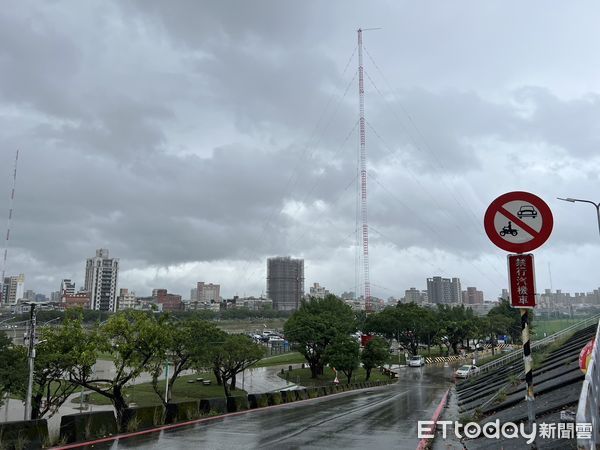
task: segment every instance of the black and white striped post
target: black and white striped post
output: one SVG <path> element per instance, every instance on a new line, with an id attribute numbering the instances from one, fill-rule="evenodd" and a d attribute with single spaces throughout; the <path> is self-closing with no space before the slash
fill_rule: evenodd
<path id="1" fill-rule="evenodd" d="M 535 412 L 533 378 L 533 368 L 530 341 L 530 331 L 529 310 L 525 308 L 520 309 L 521 319 L 521 327 L 523 347 L 523 357 L 525 374 L 526 388 L 526 394 L 525 398 L 527 403 L 528 420 L 530 432 L 535 422 Z"/>

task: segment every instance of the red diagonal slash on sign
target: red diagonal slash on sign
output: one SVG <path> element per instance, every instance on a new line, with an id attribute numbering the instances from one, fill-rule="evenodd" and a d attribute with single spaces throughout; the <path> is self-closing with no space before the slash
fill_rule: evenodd
<path id="1" fill-rule="evenodd" d="M 498 209 L 498 213 L 502 214 L 513 222 L 518 226 L 528 233 L 534 238 L 538 236 L 540 233 L 528 225 L 522 220 L 517 217 L 507 210 L 501 205 Z"/>

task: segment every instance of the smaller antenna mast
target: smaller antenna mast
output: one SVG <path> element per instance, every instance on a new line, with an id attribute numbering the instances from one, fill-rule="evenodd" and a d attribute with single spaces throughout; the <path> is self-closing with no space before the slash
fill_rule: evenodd
<path id="1" fill-rule="evenodd" d="M 13 181 L 12 188 L 10 196 L 9 205 L 9 211 L 7 223 L 7 227 L 3 257 L 2 272 L 0 280 L 0 305 L 7 300 L 3 298 L 4 288 L 4 284 L 7 260 L 7 256 L 10 237 L 10 229 L 12 220 L 14 200 L 15 190 L 16 186 L 17 172 L 17 167 L 19 152 L 17 149 L 15 158 L 13 174 Z"/>

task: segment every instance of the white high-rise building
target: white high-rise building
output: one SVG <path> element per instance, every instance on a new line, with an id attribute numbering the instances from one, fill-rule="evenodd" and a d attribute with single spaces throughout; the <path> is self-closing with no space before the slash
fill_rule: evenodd
<path id="1" fill-rule="evenodd" d="M 75 293 L 75 283 L 73 282 L 69 279 L 63 279 L 61 282 L 60 292 L 63 297 L 67 295 L 74 295 Z"/>
<path id="2" fill-rule="evenodd" d="M 2 303 L 6 305 L 7 304 L 13 305 L 24 298 L 25 288 L 24 289 L 25 278 L 24 274 L 20 274 L 16 276 L 5 277 L 3 287 Z"/>
<path id="3" fill-rule="evenodd" d="M 95 257 L 87 259 L 86 268 L 85 284 L 84 288 L 90 295 L 90 309 L 115 312 L 117 308 L 117 288 L 119 261 L 117 258 L 109 258 L 109 251 L 106 249 L 97 249 Z"/>

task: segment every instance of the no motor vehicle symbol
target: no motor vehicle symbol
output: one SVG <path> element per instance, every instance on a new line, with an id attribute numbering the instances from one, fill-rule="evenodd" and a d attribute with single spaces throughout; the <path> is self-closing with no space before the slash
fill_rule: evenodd
<path id="1" fill-rule="evenodd" d="M 494 244 L 503 250 L 516 253 L 522 253 L 531 251 L 542 245 L 550 236 L 553 226 L 553 218 L 550 208 L 542 199 L 531 193 L 519 191 L 502 194 L 492 202 L 486 211 L 484 218 L 484 225 L 487 235 Z"/>

